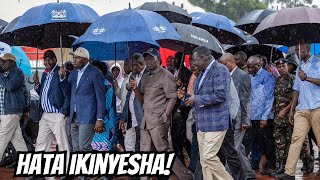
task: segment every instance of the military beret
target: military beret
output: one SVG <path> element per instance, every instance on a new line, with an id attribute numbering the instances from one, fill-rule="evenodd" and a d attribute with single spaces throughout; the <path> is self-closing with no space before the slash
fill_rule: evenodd
<path id="1" fill-rule="evenodd" d="M 288 60 L 284 58 L 281 58 L 274 62 L 275 65 L 284 64 L 290 62 Z"/>

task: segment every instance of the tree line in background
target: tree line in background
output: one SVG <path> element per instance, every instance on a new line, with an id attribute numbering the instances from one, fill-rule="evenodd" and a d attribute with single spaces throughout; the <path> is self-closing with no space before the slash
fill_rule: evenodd
<path id="1" fill-rule="evenodd" d="M 194 5 L 198 6 L 202 8 L 208 12 L 212 12 L 214 13 L 223 15 L 227 17 L 236 22 L 244 15 L 249 12 L 254 10 L 261 9 L 270 8 L 277 9 L 281 7 L 282 8 L 288 8 L 300 6 L 310 6 L 313 2 L 313 0 L 189 0 L 190 3 Z M 315 7 L 317 6 L 312 6 Z"/>

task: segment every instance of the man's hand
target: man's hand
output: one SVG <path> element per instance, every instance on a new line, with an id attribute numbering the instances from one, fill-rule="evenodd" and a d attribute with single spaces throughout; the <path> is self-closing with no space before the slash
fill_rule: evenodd
<path id="1" fill-rule="evenodd" d="M 97 120 L 95 124 L 95 125 L 94 129 L 96 133 L 101 133 L 105 131 L 103 121 L 99 120 Z"/>
<path id="2" fill-rule="evenodd" d="M 59 72 L 59 76 L 62 81 L 66 76 L 66 71 L 64 67 L 64 65 L 61 65 Z"/>
<path id="3" fill-rule="evenodd" d="M 119 123 L 119 129 L 122 130 L 123 133 L 125 130 L 125 125 L 123 124 L 125 124 L 123 120 L 120 120 Z"/>
<path id="4" fill-rule="evenodd" d="M 260 120 L 260 128 L 264 128 L 267 124 L 267 120 Z"/>
<path id="5" fill-rule="evenodd" d="M 249 126 L 246 124 L 242 124 L 241 126 L 241 130 L 246 130 Z"/>
<path id="6" fill-rule="evenodd" d="M 24 112 L 22 116 L 23 117 L 23 121 L 24 119 L 25 121 L 30 119 L 30 112 Z"/>
<path id="7" fill-rule="evenodd" d="M 183 99 L 186 93 L 185 91 L 185 87 L 181 88 L 183 89 L 179 89 L 178 88 L 177 93 L 179 99 Z"/>
<path id="8" fill-rule="evenodd" d="M 289 121 L 293 126 L 294 122 L 294 112 L 292 111 L 290 111 L 289 116 Z"/>
<path id="9" fill-rule="evenodd" d="M 194 106 L 195 102 L 195 96 L 193 95 L 191 96 L 185 100 L 185 103 L 186 105 L 191 107 Z"/>
<path id="10" fill-rule="evenodd" d="M 298 74 L 299 78 L 303 81 L 306 80 L 307 76 L 305 72 L 303 71 L 301 67 L 300 66 Z"/>
<path id="11" fill-rule="evenodd" d="M 130 78 L 129 83 L 129 85 L 132 90 L 138 89 L 137 88 L 137 81 L 135 80 L 131 80 Z"/>
<path id="12" fill-rule="evenodd" d="M 287 112 L 284 108 L 283 110 L 281 110 L 277 116 L 280 118 L 284 118 L 287 114 Z"/>
<path id="13" fill-rule="evenodd" d="M 38 71 L 37 70 L 33 76 L 33 80 L 36 86 L 40 84 L 39 81 Z"/>

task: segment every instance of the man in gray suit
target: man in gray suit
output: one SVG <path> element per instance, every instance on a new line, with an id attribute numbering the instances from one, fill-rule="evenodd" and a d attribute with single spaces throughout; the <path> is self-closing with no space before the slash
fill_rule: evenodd
<path id="1" fill-rule="evenodd" d="M 251 120 L 251 80 L 249 74 L 237 67 L 235 57 L 231 54 L 226 52 L 219 60 L 219 62 L 225 65 L 228 69 L 236 87 L 240 100 L 240 108 L 234 122 L 235 127 L 234 136 L 235 144 L 235 148 L 238 152 L 241 163 L 246 179 L 255 179 L 255 173 L 252 168 L 249 160 L 246 155 L 246 151 L 242 141 L 244 137 L 246 129 L 250 126 Z"/>

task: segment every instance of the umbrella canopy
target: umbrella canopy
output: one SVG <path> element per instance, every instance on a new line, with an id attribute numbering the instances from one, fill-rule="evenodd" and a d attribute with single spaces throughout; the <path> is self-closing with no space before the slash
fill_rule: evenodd
<path id="1" fill-rule="evenodd" d="M 51 48 L 58 47 L 71 47 L 71 45 L 75 40 L 67 35 L 74 35 L 79 36 L 83 34 L 92 22 L 96 20 L 99 17 L 97 13 L 89 7 L 85 5 L 65 2 L 60 3 L 50 3 L 43 5 L 34 7 L 25 12 L 17 21 L 15 25 L 12 29 L 12 31 L 14 34 L 14 40 L 11 42 L 7 42 L 13 45 L 28 46 L 33 47 L 37 47 L 41 49 Z"/>
<path id="2" fill-rule="evenodd" d="M 164 44 L 168 42 L 168 40 L 180 40 L 180 37 L 170 22 L 162 16 L 154 12 L 136 9 L 128 9 L 107 14 L 96 20 L 88 29 L 83 36 L 80 37 L 74 44 L 74 46 L 82 46 L 87 47 L 91 46 L 91 52 L 89 51 L 97 60 L 110 60 L 102 55 L 103 53 L 114 52 L 115 56 L 116 56 L 117 48 L 122 47 L 128 47 L 126 48 L 122 48 L 133 54 L 136 48 L 140 53 L 144 48 L 142 47 L 160 46 L 159 43 Z M 93 47 L 100 47 L 100 50 L 94 51 Z M 123 43 L 120 45 L 115 45 L 112 43 Z M 114 57 L 110 59 L 116 60 L 118 57 Z M 139 48 L 143 48 L 140 51 Z M 99 52 L 96 54 L 93 52 Z"/>
<path id="3" fill-rule="evenodd" d="M 0 19 L 0 33 L 8 24 L 9 23 L 5 21 L 1 19 Z"/>
<path id="4" fill-rule="evenodd" d="M 6 43 L 10 44 L 14 44 L 15 38 L 15 33 L 14 35 L 13 30 L 21 16 L 20 16 L 18 17 L 17 17 L 13 20 L 1 31 L 0 36 L 0 41 L 6 42 Z"/>
<path id="5" fill-rule="evenodd" d="M 264 19 L 269 15 L 278 11 L 271 9 L 258 9 L 260 10 L 255 10 L 248 13 L 243 16 L 238 22 L 235 26 L 236 27 L 251 34 L 253 34 L 255 30 L 262 21 Z"/>
<path id="6" fill-rule="evenodd" d="M 259 41 L 255 38 L 251 36 L 252 37 L 247 37 L 249 38 L 248 41 L 240 46 L 233 45 L 229 45 L 224 47 L 226 51 L 231 53 L 233 54 L 239 51 L 244 51 L 248 56 L 249 57 L 253 55 L 259 54 L 265 56 L 269 59 L 270 62 L 273 62 L 278 59 L 283 57 L 283 52 L 278 49 L 279 45 L 265 44 L 259 44 Z"/>
<path id="7" fill-rule="evenodd" d="M 16 59 L 16 63 L 18 67 L 22 70 L 24 74 L 28 76 L 32 76 L 31 65 L 28 57 L 21 47 L 15 46 L 13 46 L 11 50 L 11 52 L 14 56 L 15 54 Z"/>
<path id="8" fill-rule="evenodd" d="M 253 35 L 258 39 L 260 43 L 269 44 L 280 44 L 288 46 L 293 46 L 299 44 L 300 41 L 320 42 L 320 11 L 318 8 L 300 7 L 295 8 L 291 8 L 283 9 L 266 17 L 260 24 L 255 31 Z"/>
<path id="9" fill-rule="evenodd" d="M 173 23 L 173 24 L 181 38 L 181 40 L 179 41 L 173 41 L 169 43 L 164 44 L 162 47 L 174 50 L 179 52 L 183 52 L 186 54 L 191 54 L 194 49 L 199 46 L 204 46 L 211 50 L 214 54 L 218 55 L 222 55 L 224 52 L 224 48 L 223 50 L 222 46 L 218 40 L 212 35 L 207 31 L 201 28 L 190 25 L 183 24 L 179 23 Z"/>
<path id="10" fill-rule="evenodd" d="M 192 20 L 192 18 L 187 12 L 187 11 L 182 8 L 178 6 L 173 5 L 166 2 L 147 2 L 142 5 L 143 6 L 138 7 L 139 9 L 151 11 L 159 13 L 167 19 L 172 23 L 179 23 L 190 24 Z"/>
<path id="11" fill-rule="evenodd" d="M 241 30 L 234 27 L 235 23 L 226 17 L 224 16 L 212 13 L 211 13 L 196 12 L 191 14 L 192 18 L 193 16 L 192 25 L 202 28 L 206 30 L 214 36 L 223 44 L 230 44 L 234 45 L 239 44 L 246 42 L 246 38 L 244 34 Z"/>

